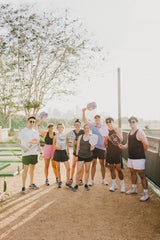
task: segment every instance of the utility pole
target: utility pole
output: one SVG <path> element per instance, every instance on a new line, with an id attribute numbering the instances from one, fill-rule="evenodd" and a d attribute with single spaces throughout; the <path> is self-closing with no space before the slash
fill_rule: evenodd
<path id="1" fill-rule="evenodd" d="M 120 68 L 117 69 L 118 79 L 118 127 L 121 128 L 121 88 L 120 73 Z"/>

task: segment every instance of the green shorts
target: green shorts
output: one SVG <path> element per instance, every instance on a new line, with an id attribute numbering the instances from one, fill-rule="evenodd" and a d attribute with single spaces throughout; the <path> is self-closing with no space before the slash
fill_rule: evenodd
<path id="1" fill-rule="evenodd" d="M 29 165 L 30 164 L 35 165 L 38 161 L 38 155 L 29 155 L 27 156 L 23 156 L 22 159 L 22 163 L 25 165 Z"/>

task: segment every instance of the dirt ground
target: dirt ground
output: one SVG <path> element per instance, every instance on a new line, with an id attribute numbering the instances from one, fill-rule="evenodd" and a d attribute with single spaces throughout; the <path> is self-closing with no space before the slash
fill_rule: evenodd
<path id="1" fill-rule="evenodd" d="M 27 189 L 27 195 L 21 195 L 21 174 L 14 177 L 7 178 L 7 183 L 8 189 L 7 194 L 0 199 L 0 239 L 9 240 L 97 240 L 154 240 L 160 240 L 160 201 L 153 193 L 149 192 L 150 198 L 148 201 L 143 203 L 139 201 L 142 193 L 142 188 L 139 180 L 138 183 L 138 195 L 128 195 L 120 193 L 120 181 L 117 180 L 119 189 L 114 192 L 109 192 L 109 186 L 112 185 L 108 168 L 106 170 L 106 178 L 110 185 L 106 186 L 101 183 L 101 176 L 99 163 L 97 169 L 95 181 L 95 185 L 90 188 L 90 191 L 85 191 L 83 186 L 79 187 L 78 192 L 72 192 L 64 187 L 65 179 L 65 170 L 63 164 L 61 169 L 62 173 L 63 185 L 62 189 L 58 189 L 55 180 L 51 166 L 49 176 L 51 186 L 45 186 L 44 181 L 44 162 L 40 160 L 36 167 L 35 176 L 35 183 L 41 188 L 38 190 L 33 190 Z M 130 188 L 130 171 L 126 168 L 123 170 L 125 178 L 126 190 Z M 0 178 L 0 183 L 1 191 L 3 184 L 3 178 Z M 29 184 L 29 176 L 27 179 L 27 187 Z"/>

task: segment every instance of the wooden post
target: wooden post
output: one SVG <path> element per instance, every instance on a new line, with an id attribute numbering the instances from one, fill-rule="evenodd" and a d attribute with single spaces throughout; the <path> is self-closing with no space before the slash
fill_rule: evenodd
<path id="1" fill-rule="evenodd" d="M 116 69 L 118 70 L 117 74 L 118 72 L 118 127 L 121 128 L 121 89 L 120 74 L 120 68 Z"/>

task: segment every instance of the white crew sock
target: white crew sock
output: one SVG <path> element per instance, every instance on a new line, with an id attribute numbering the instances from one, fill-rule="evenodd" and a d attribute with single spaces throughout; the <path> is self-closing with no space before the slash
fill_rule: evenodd
<path id="1" fill-rule="evenodd" d="M 116 179 L 112 179 L 113 184 L 115 185 L 116 183 Z"/>
<path id="2" fill-rule="evenodd" d="M 137 187 L 137 184 L 132 184 L 132 187 L 135 188 Z"/>
<path id="3" fill-rule="evenodd" d="M 125 184 L 124 183 L 124 180 L 121 180 L 121 185 Z"/>
<path id="4" fill-rule="evenodd" d="M 148 189 L 144 189 L 144 193 L 148 193 Z"/>

